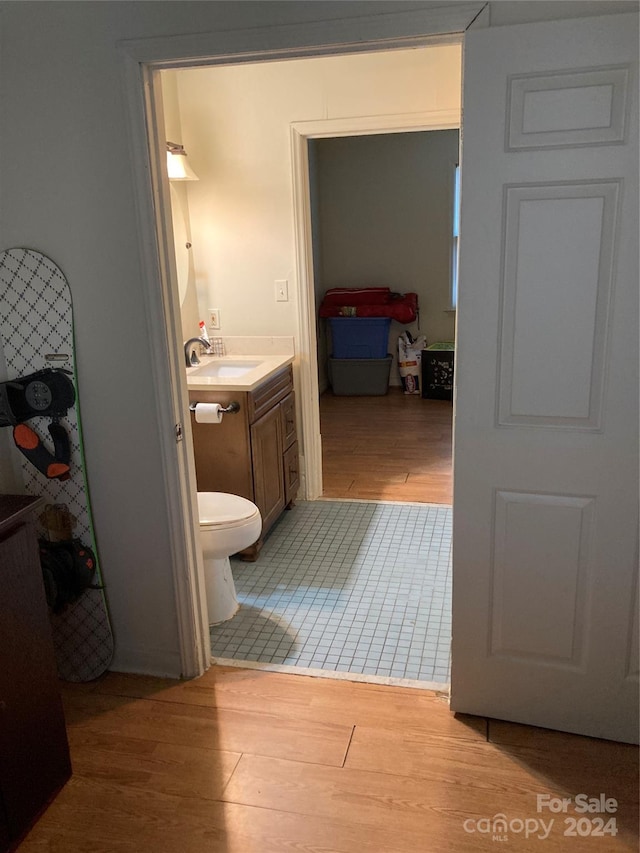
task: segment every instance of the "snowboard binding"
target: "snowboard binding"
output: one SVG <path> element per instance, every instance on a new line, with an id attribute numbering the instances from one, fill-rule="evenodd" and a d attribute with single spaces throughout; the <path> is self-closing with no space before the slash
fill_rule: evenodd
<path id="1" fill-rule="evenodd" d="M 0 383 L 0 427 L 13 426 L 13 436 L 15 445 L 28 460 L 49 479 L 65 480 L 69 478 L 71 451 L 69 437 L 60 420 L 75 403 L 75 388 L 66 370 L 47 368 L 24 377 Z M 53 443 L 53 454 L 44 446 L 40 437 L 25 421 L 38 416 L 51 417 L 48 429 Z"/>

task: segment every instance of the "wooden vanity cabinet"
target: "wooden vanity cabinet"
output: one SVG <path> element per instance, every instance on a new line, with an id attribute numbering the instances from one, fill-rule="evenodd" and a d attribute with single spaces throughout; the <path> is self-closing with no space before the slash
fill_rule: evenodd
<path id="1" fill-rule="evenodd" d="M 291 506 L 299 487 L 298 447 L 292 369 L 288 366 L 250 392 L 224 391 L 189 391 L 190 402 L 217 402 L 225 406 L 235 400 L 241 405 L 238 413 L 224 415 L 221 424 L 198 424 L 191 415 L 198 491 L 213 491 L 228 492 L 246 497 L 259 507 L 263 522 L 261 538 L 254 546 L 242 552 L 241 556 L 249 561 L 256 559 L 265 536 L 286 507 Z"/>
<path id="2" fill-rule="evenodd" d="M 0 722 L 0 852 L 12 850 L 71 774 L 71 769 L 65 723 L 56 670 L 52 637 L 39 559 L 37 540 L 32 521 L 33 511 L 42 504 L 41 499 L 25 496 L 0 495 Z"/>

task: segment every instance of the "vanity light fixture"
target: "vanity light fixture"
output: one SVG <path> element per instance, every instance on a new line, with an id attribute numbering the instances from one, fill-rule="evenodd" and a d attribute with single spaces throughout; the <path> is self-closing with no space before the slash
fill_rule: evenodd
<path id="1" fill-rule="evenodd" d="M 199 179 L 187 161 L 187 155 L 183 145 L 167 141 L 167 169 L 169 180 L 182 181 L 195 181 Z"/>

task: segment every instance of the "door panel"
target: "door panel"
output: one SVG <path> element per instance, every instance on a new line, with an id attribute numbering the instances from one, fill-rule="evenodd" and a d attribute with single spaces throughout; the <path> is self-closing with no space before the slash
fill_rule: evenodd
<path id="1" fill-rule="evenodd" d="M 280 406 L 276 405 L 251 426 L 251 445 L 253 469 L 255 502 L 261 512 L 264 532 L 268 530 L 281 513 L 285 505 L 284 488 L 283 459 Z"/>
<path id="2" fill-rule="evenodd" d="M 566 184 L 511 186 L 506 188 L 504 201 L 505 221 L 504 237 L 505 269 L 503 278 L 499 401 L 501 425 L 516 424 L 567 426 L 598 429 L 600 424 L 604 352 L 612 280 L 613 242 L 619 191 L 619 182 L 573 182 Z"/>
<path id="3" fill-rule="evenodd" d="M 637 601 L 638 437 L 638 199 L 637 14 L 474 30 L 466 38 L 455 421 L 452 708 L 456 710 L 596 736 L 638 742 L 638 657 L 631 651 L 637 631 Z"/>

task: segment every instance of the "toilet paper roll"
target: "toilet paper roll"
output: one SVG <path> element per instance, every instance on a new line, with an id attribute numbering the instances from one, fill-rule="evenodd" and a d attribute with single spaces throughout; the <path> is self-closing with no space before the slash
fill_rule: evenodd
<path id="1" fill-rule="evenodd" d="M 197 423 L 220 424 L 223 417 L 222 406 L 217 403 L 198 403 L 195 407 L 195 419 Z"/>

